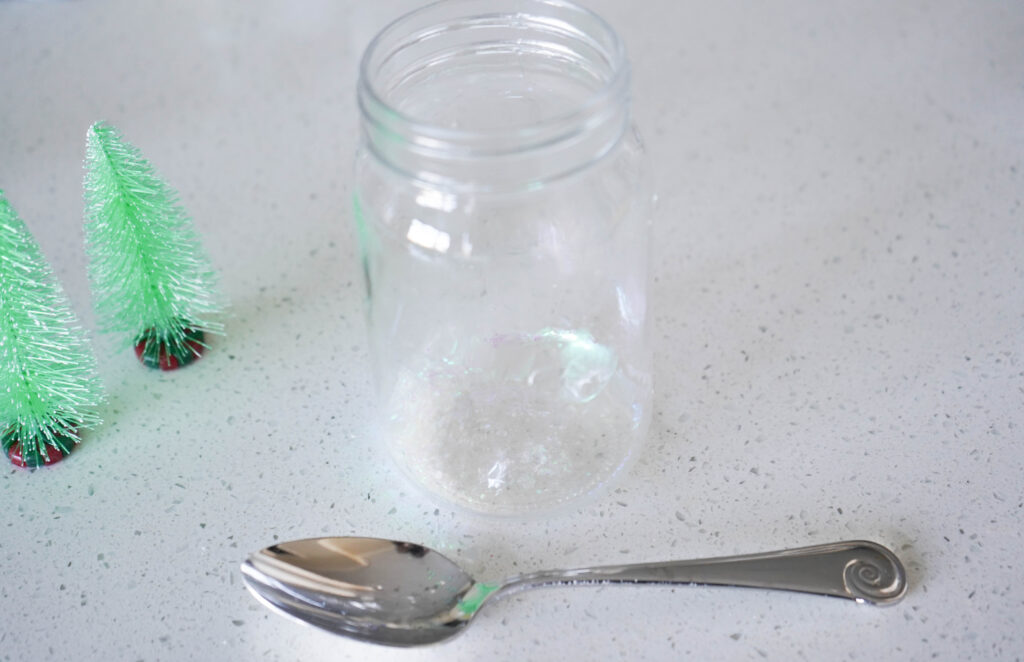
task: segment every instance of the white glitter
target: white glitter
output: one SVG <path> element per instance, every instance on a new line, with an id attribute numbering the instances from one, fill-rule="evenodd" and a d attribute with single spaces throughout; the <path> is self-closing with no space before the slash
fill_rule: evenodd
<path id="1" fill-rule="evenodd" d="M 511 514 L 548 508 L 583 495 L 603 485 L 626 463 L 644 434 L 649 413 L 639 404 L 645 402 L 650 385 L 647 376 L 625 376 L 613 351 L 584 332 L 545 330 L 534 334 L 495 336 L 462 344 L 449 355 L 402 370 L 392 394 L 387 439 L 400 466 L 417 482 L 455 503 L 481 512 Z"/>

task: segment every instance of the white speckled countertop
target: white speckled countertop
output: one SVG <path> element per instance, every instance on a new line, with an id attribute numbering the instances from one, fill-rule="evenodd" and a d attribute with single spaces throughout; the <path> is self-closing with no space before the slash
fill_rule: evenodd
<path id="1" fill-rule="evenodd" d="M 423 499 L 390 470 L 367 435 L 371 403 L 359 273 L 348 215 L 350 159 L 356 135 L 355 60 L 372 33 L 410 1 L 96 2 L 0 2 L 0 186 L 40 241 L 86 326 L 93 329 L 83 257 L 81 183 L 85 130 L 102 117 L 119 127 L 183 196 L 234 304 L 227 335 L 200 363 L 175 373 L 153 374 L 102 337 L 94 344 L 109 395 L 104 424 L 66 461 L 41 471 L 0 470 L 0 660 L 367 660 L 770 659 L 1020 660 L 1024 642 L 1024 205 L 1024 4 L 974 1 L 590 2 L 617 26 L 632 52 L 636 117 L 647 137 L 661 192 L 654 259 L 658 396 L 651 436 L 636 467 L 602 498 L 564 516 L 526 521 L 477 519 Z M 247 553 L 275 541 L 327 534 L 393 537 L 437 546 L 484 578 L 532 568 L 750 552 L 850 538 L 871 538 L 894 547 L 906 560 L 912 585 L 905 602 L 884 610 L 808 596 L 733 589 L 617 587 L 529 591 L 491 605 L 465 635 L 447 645 L 415 651 L 381 649 L 328 636 L 272 615 L 245 593 L 237 567 Z"/>

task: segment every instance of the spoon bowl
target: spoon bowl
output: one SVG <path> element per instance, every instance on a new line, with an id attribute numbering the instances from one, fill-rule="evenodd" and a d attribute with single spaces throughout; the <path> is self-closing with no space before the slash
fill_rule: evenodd
<path id="1" fill-rule="evenodd" d="M 608 583 L 725 585 L 788 590 L 839 597 L 877 605 L 894 604 L 903 598 L 907 588 L 906 573 L 898 558 L 887 548 L 869 541 L 851 541 L 757 554 L 693 560 L 546 571 L 515 576 L 498 583 L 477 582 L 458 565 L 434 550 L 412 543 L 371 538 L 325 537 L 275 544 L 251 555 L 242 567 L 245 584 L 255 597 L 268 607 L 291 618 L 349 638 L 385 645 L 404 647 L 438 643 L 461 633 L 486 601 L 501 594 L 541 586 Z"/>
<path id="2" fill-rule="evenodd" d="M 275 611 L 326 630 L 360 640 L 396 646 L 413 646 L 438 642 L 459 633 L 469 622 L 458 606 L 475 584 L 474 580 L 457 565 L 439 553 L 416 544 L 371 538 L 332 538 L 328 537 L 293 541 L 270 546 L 252 555 L 242 566 L 245 583 L 254 596 Z"/>

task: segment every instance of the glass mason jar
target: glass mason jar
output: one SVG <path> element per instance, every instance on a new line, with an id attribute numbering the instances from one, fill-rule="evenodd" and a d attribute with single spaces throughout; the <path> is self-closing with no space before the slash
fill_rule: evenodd
<path id="1" fill-rule="evenodd" d="M 458 505 L 486 513 L 521 514 L 571 503 L 607 484 L 634 456 L 650 422 L 651 386 L 647 304 L 650 197 L 642 145 L 629 120 L 629 65 L 621 42 L 610 26 L 592 12 L 563 0 L 448 0 L 412 12 L 386 27 L 369 45 L 362 60 L 358 90 L 362 133 L 356 164 L 354 211 L 368 294 L 369 333 L 381 414 L 380 432 L 397 463 L 414 482 Z"/>

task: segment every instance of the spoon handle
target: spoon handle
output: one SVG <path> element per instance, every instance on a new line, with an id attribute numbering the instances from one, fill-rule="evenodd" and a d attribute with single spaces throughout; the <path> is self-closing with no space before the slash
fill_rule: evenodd
<path id="1" fill-rule="evenodd" d="M 755 554 L 704 559 L 547 571 L 521 575 L 511 579 L 501 587 L 500 592 L 553 585 L 599 583 L 639 583 L 716 585 L 787 590 L 840 597 L 877 605 L 894 604 L 903 598 L 907 589 L 906 571 L 898 558 L 886 547 L 870 541 L 846 541 L 800 548 Z"/>

